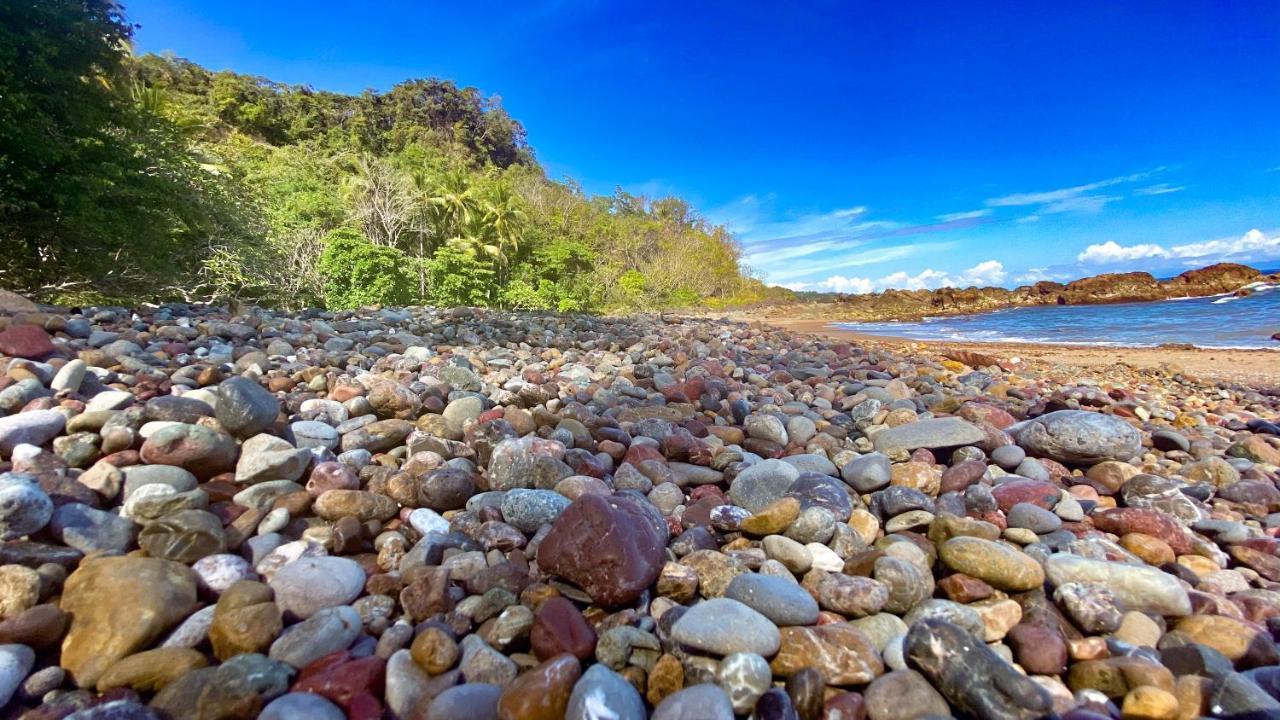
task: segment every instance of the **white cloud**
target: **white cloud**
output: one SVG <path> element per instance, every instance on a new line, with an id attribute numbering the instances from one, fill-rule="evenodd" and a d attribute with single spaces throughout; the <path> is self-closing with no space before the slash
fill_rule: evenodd
<path id="1" fill-rule="evenodd" d="M 917 244 L 891 246 L 867 250 L 861 250 L 851 253 L 834 253 L 810 260 L 798 262 L 790 262 L 779 268 L 768 271 L 767 280 L 774 283 L 794 281 L 812 274 L 868 265 L 902 259 L 924 252 L 940 250 L 948 247 L 949 243 L 915 243 Z"/>
<path id="2" fill-rule="evenodd" d="M 834 275 L 819 283 L 799 283 L 799 287 L 792 287 L 792 289 L 819 289 L 848 294 L 866 294 L 874 291 L 874 282 L 868 278 L 856 277 L 846 277 L 838 275 Z"/>
<path id="3" fill-rule="evenodd" d="M 1186 186 L 1171 186 L 1166 183 L 1161 183 L 1136 189 L 1133 194 L 1140 196 L 1153 196 L 1179 192 L 1186 189 Z"/>
<path id="4" fill-rule="evenodd" d="M 1076 186 L 1047 191 L 1011 194 L 985 200 L 988 207 L 1014 207 L 1037 206 L 1036 212 L 1041 215 L 1071 212 L 1098 212 L 1108 203 L 1123 199 L 1121 195 L 1098 194 L 1094 191 L 1118 185 L 1139 182 L 1163 171 L 1163 167 L 1148 171 L 1110 178 Z"/>
<path id="5" fill-rule="evenodd" d="M 1037 268 L 1033 267 L 1018 275 L 1013 279 L 1017 282 L 1022 283 L 1034 283 L 1042 281 L 1051 280 L 1058 281 L 1068 279 L 1068 275 L 1050 272 L 1048 268 Z"/>
<path id="6" fill-rule="evenodd" d="M 1158 257 L 1168 257 L 1168 251 L 1159 245 L 1153 244 L 1141 244 L 1129 246 L 1122 246 L 1115 242 L 1110 240 L 1103 243 L 1090 245 L 1077 256 L 1077 261 L 1083 263 L 1102 264 Z"/>
<path id="7" fill-rule="evenodd" d="M 749 266 L 756 267 L 778 262 L 804 257 L 808 255 L 833 249 L 842 245 L 850 246 L 850 243 L 843 243 L 833 240 L 823 240 L 815 242 L 773 249 L 764 249 L 754 252 L 748 252 L 742 258 Z"/>
<path id="8" fill-rule="evenodd" d="M 1041 220 L 1041 216 L 1034 214 L 1030 215 L 1019 218 L 1016 222 L 1020 224 L 1032 223 L 1037 222 Z"/>
<path id="9" fill-rule="evenodd" d="M 714 223 L 723 225 L 747 244 L 783 240 L 789 238 L 807 238 L 816 239 L 823 236 L 844 235 L 861 231 L 869 224 L 855 222 L 869 211 L 865 206 L 853 206 L 820 213 L 807 213 L 783 219 L 774 219 L 772 208 L 775 199 L 773 195 L 760 196 L 747 195 L 731 203 L 711 210 L 706 213 L 707 218 Z M 877 221 L 868 227 L 879 228 L 887 225 L 898 226 L 887 221 Z"/>
<path id="10" fill-rule="evenodd" d="M 965 271 L 963 276 L 968 283 L 982 285 L 998 285 L 1005 281 L 1007 274 L 1002 263 L 996 260 L 987 260 Z"/>
<path id="11" fill-rule="evenodd" d="M 1106 204 L 1123 199 L 1122 196 L 1110 195 L 1082 195 L 1066 198 L 1049 203 L 1040 208 L 1038 212 L 1045 214 L 1056 214 L 1070 212 L 1076 212 L 1095 213 L 1101 211 Z"/>
<path id="12" fill-rule="evenodd" d="M 849 208 L 836 210 L 828 214 L 834 218 L 849 218 L 864 214 L 868 211 L 865 206 L 857 206 Z"/>
<path id="13" fill-rule="evenodd" d="M 863 294 L 890 289 L 920 290 L 947 287 L 958 287 L 999 285 L 1005 281 L 1007 274 L 1002 263 L 996 260 L 987 260 L 955 275 L 942 271 L 926 269 L 915 275 L 900 271 L 875 279 L 864 277 L 849 277 L 834 275 L 822 281 L 812 283 L 787 285 L 793 289 L 802 289 L 854 294 Z"/>
<path id="14" fill-rule="evenodd" d="M 946 222 L 953 222 L 972 219 L 976 219 L 989 216 L 993 212 L 989 209 L 979 209 L 968 211 L 951 213 L 938 215 L 936 219 Z"/>
<path id="15" fill-rule="evenodd" d="M 1168 247 L 1151 243 L 1123 246 L 1113 241 L 1090 245 L 1076 257 L 1080 263 L 1103 264 L 1149 259 L 1184 259 L 1199 260 L 1214 259 L 1218 260 L 1239 259 L 1244 260 L 1280 257 L 1280 234 L 1268 235 L 1257 229 L 1253 229 L 1238 238 L 1217 239 L 1195 243 L 1189 243 Z"/>

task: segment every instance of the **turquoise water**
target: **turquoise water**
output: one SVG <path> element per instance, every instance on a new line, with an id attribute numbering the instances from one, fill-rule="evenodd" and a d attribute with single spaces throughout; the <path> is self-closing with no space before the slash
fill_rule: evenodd
<path id="1" fill-rule="evenodd" d="M 1280 349 L 1280 341 L 1270 340 L 1271 335 L 1280 331 L 1280 285 L 1261 285 L 1248 297 L 1224 296 L 1182 299 L 1147 303 L 1100 305 L 1026 307 L 972 315 L 936 317 L 916 322 L 838 323 L 842 327 L 864 333 L 927 340 L 950 340 L 984 342 L 1015 342 L 1095 345 L 1150 346 L 1172 343 L 1224 348 L 1261 348 Z"/>

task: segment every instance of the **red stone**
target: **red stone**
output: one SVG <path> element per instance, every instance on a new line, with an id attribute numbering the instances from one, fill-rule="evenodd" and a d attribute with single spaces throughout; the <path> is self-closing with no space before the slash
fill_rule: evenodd
<path id="1" fill-rule="evenodd" d="M 12 357 L 35 359 L 41 359 L 57 351 L 48 333 L 41 327 L 34 325 L 16 325 L 0 332 L 0 354 Z"/>
<path id="2" fill-rule="evenodd" d="M 986 463 L 980 460 L 966 460 L 946 469 L 943 473 L 939 492 L 959 492 L 979 481 L 988 469 Z"/>
<path id="3" fill-rule="evenodd" d="M 359 716 L 376 718 L 381 716 L 382 708 L 377 698 L 382 695 L 385 678 L 385 660 L 375 655 L 353 660 L 349 651 L 338 651 L 317 660 L 302 670 L 291 690 L 298 692 L 309 692 L 323 696 L 346 710 L 349 718 Z M 376 712 L 368 714 L 376 708 Z"/>
<path id="4" fill-rule="evenodd" d="M 1031 503 L 1047 510 L 1052 509 L 1061 497 L 1062 490 L 1057 485 L 1037 480 L 1023 479 L 1007 481 L 992 488 L 992 493 L 996 500 L 1001 511 L 1008 512 L 1013 506 L 1023 502 Z"/>
<path id="5" fill-rule="evenodd" d="M 864 720 L 866 716 L 866 708 L 863 696 L 856 692 L 842 692 L 825 699 L 822 716 L 822 720 Z"/>
<path id="6" fill-rule="evenodd" d="M 665 560 L 665 547 L 668 536 L 667 528 L 659 514 L 626 495 L 609 496 L 584 495 L 572 503 L 556 520 L 539 547 L 538 564 L 543 571 L 565 578 L 584 590 L 598 603 L 614 606 L 628 604 L 640 596 L 656 579 Z"/>
<path id="7" fill-rule="evenodd" d="M 595 650 L 597 635 L 578 608 L 569 600 L 563 597 L 548 598 L 539 608 L 530 635 L 530 643 L 535 655 L 542 661 L 563 653 L 570 653 L 582 661 L 591 658 Z"/>
<path id="8" fill-rule="evenodd" d="M 961 407 L 957 413 L 959 417 L 974 423 L 984 422 L 1002 430 L 1015 423 L 1015 418 L 1003 409 L 992 405 L 976 402 L 968 402 Z"/>
<path id="9" fill-rule="evenodd" d="M 1068 649 L 1062 634 L 1058 629 L 1046 623 L 1032 622 L 1020 622 L 1007 633 L 1005 641 L 1011 647 L 1018 662 L 1030 674 L 1057 675 L 1065 671 L 1068 657 Z"/>
<path id="10" fill-rule="evenodd" d="M 952 602 L 967 603 L 973 602 L 991 597 L 995 592 L 993 588 L 982 580 L 966 575 L 958 573 L 939 580 L 937 584 Z"/>
<path id="11" fill-rule="evenodd" d="M 623 462 L 627 462 L 633 465 L 638 465 L 645 460 L 657 460 L 665 464 L 666 461 L 661 452 L 656 448 L 651 446 L 639 444 L 631 445 L 623 459 Z"/>
<path id="12" fill-rule="evenodd" d="M 1143 508 L 1114 508 L 1096 511 L 1091 516 L 1095 526 L 1100 530 L 1122 536 L 1129 533 L 1142 533 L 1156 537 L 1166 542 L 1177 555 L 1193 553 L 1194 546 L 1186 529 L 1168 516 L 1156 510 Z"/>

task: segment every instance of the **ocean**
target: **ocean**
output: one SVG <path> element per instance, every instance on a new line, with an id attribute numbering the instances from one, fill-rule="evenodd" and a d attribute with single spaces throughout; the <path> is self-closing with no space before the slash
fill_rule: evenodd
<path id="1" fill-rule="evenodd" d="M 1229 295 L 1150 302 L 1098 305 L 1022 307 L 980 314 L 932 317 L 917 321 L 865 323 L 838 323 L 839 327 L 869 334 L 928 340 L 1040 343 L 1109 346 L 1153 346 L 1170 343 L 1187 344 L 1209 348 L 1263 348 L 1280 350 L 1280 341 L 1271 340 L 1271 335 L 1280 331 L 1280 285 L 1256 285 L 1252 295 L 1240 298 Z"/>

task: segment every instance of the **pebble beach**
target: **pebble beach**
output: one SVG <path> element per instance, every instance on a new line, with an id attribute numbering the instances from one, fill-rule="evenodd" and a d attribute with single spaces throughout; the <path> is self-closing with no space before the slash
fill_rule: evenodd
<path id="1" fill-rule="evenodd" d="M 1073 720 L 1280 716 L 1280 397 L 1261 375 L 1232 378 L 1134 365 L 1077 371 L 966 347 L 943 352 L 733 320 L 649 315 L 607 317 L 420 308 L 295 313 L 189 305 L 61 309 L 26 305 L 0 310 L 0 700 L 4 718 L 191 718 L 508 720 L 599 719 L 902 720 L 945 717 Z"/>

